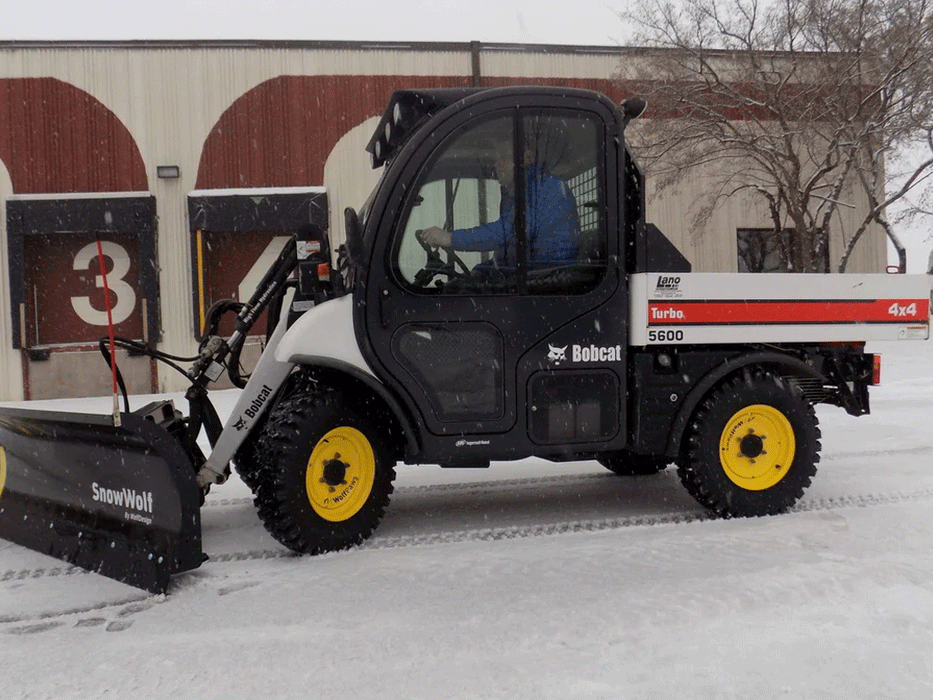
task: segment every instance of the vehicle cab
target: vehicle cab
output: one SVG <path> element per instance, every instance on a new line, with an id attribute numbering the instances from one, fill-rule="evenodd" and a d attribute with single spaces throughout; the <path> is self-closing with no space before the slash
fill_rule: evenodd
<path id="1" fill-rule="evenodd" d="M 457 465 L 468 451 L 467 462 L 534 455 L 569 458 L 624 445 L 628 282 L 623 267 L 625 232 L 634 230 L 641 217 L 641 193 L 625 186 L 627 156 L 622 141 L 624 122 L 617 105 L 595 92 L 544 87 L 502 89 L 402 91 L 395 94 L 369 146 L 374 166 L 385 165 L 385 172 L 362 217 L 362 282 L 355 288 L 357 336 L 365 359 L 422 428 L 420 458 Z M 506 219 L 511 233 L 492 249 L 456 249 L 457 237 L 472 237 Z M 458 232 L 451 248 L 426 247 L 421 232 L 433 226 Z M 550 236 L 562 246 L 560 254 L 541 253 L 556 247 L 545 240 Z M 563 243 L 572 234 L 572 249 Z"/>

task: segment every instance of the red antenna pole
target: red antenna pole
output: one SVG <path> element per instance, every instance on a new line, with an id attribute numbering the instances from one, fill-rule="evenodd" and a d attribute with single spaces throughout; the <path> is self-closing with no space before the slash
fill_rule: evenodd
<path id="1" fill-rule="evenodd" d="M 109 342 L 110 349 L 112 377 L 113 411 L 112 411 L 114 426 L 118 427 L 121 425 L 119 405 L 117 376 L 114 331 L 110 295 L 107 279 L 101 240 L 97 239 L 96 243 L 97 245 L 99 264 L 104 289 L 105 305 L 107 313 Z"/>

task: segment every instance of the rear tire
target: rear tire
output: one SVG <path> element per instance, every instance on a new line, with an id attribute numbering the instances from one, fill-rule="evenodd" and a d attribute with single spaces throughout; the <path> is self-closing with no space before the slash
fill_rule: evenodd
<path id="1" fill-rule="evenodd" d="M 664 470 L 672 460 L 666 457 L 630 453 L 626 451 L 621 451 L 598 458 L 600 464 L 617 475 L 624 476 L 646 476 L 656 474 Z"/>
<path id="2" fill-rule="evenodd" d="M 775 514 L 785 511 L 798 501 L 816 473 L 820 447 L 820 432 L 815 412 L 799 390 L 771 372 L 759 370 L 735 377 L 716 388 L 702 402 L 691 420 L 685 439 L 684 457 L 680 461 L 678 474 L 686 489 L 696 500 L 721 517 L 749 517 Z"/>
<path id="3" fill-rule="evenodd" d="M 341 402 L 335 391 L 294 395 L 273 408 L 256 442 L 256 449 L 267 461 L 259 482 L 255 500 L 261 521 L 274 538 L 296 552 L 314 554 L 343 549 L 359 544 L 371 535 L 383 516 L 393 490 L 394 461 L 376 424 L 360 416 Z"/>

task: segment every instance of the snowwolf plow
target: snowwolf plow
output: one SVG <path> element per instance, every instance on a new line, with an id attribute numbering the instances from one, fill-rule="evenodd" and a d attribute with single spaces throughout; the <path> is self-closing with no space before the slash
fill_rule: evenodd
<path id="1" fill-rule="evenodd" d="M 869 413 L 869 387 L 879 381 L 880 357 L 864 352 L 865 341 L 927 339 L 929 332 L 929 286 L 925 277 L 898 275 L 775 275 L 699 274 L 659 230 L 644 220 L 644 181 L 623 139 L 626 126 L 646 105 L 633 97 L 619 106 L 594 91 L 547 87 L 396 91 L 367 148 L 382 177 L 361 211 L 345 210 L 345 243 L 332 252 L 326 232 L 309 226 L 295 234 L 247 302 L 220 301 L 210 309 L 196 356 L 180 359 L 125 338 L 102 341 L 101 350 L 120 386 L 113 348 L 124 347 L 159 359 L 188 377 L 187 414 L 164 400 L 131 411 L 124 388 L 123 407 L 106 416 L 0 409 L 0 537 L 153 592 L 166 591 L 172 575 L 198 567 L 203 561 L 199 509 L 209 488 L 226 482 L 233 468 L 252 490 L 259 518 L 273 538 L 296 552 L 312 554 L 357 546 L 373 533 L 389 504 L 397 463 L 473 467 L 534 456 L 552 461 L 593 460 L 621 476 L 649 475 L 675 464 L 683 486 L 702 505 L 721 518 L 778 514 L 795 505 L 815 476 L 821 447 L 815 404 L 832 404 L 855 416 Z M 245 339 L 264 310 L 269 310 L 266 347 L 250 377 L 241 376 L 239 357 Z M 221 422 L 208 397 L 209 386 L 225 372 L 242 393 L 228 419 Z M 235 330 L 228 338 L 218 332 L 225 314 L 236 314 Z"/>
<path id="2" fill-rule="evenodd" d="M 122 415 L 121 427 L 115 427 L 110 416 L 6 410 L 0 416 L 0 532 L 6 539 L 153 592 L 165 592 L 171 574 L 199 567 L 202 560 L 198 489 L 190 462 L 176 439 L 152 422 L 133 414 Z"/>

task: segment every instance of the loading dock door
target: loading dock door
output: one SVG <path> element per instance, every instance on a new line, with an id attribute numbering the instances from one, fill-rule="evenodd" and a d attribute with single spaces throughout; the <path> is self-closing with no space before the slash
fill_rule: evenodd
<path id="1" fill-rule="evenodd" d="M 326 230 L 328 223 L 327 195 L 323 187 L 234 189 L 192 191 L 188 198 L 195 294 L 194 304 L 195 336 L 201 334 L 210 305 L 222 299 L 247 301 L 289 237 L 304 226 L 313 224 Z M 266 326 L 264 315 L 253 328 L 253 335 L 264 335 Z M 227 334 L 233 330 L 232 318 L 221 325 L 221 332 Z"/>
<path id="2" fill-rule="evenodd" d="M 198 294 L 198 306 L 199 328 L 203 329 L 206 315 L 210 306 L 220 300 L 231 299 L 244 302 L 248 300 L 263 277 L 293 233 L 289 231 L 199 232 L 197 234 Z M 220 334 L 228 337 L 234 326 L 234 314 L 228 314 L 221 323 Z M 266 326 L 266 312 L 263 312 L 249 335 L 264 335 Z"/>
<path id="3" fill-rule="evenodd" d="M 104 286 L 98 257 L 97 236 L 84 232 L 31 235 L 24 242 L 25 301 L 27 344 L 32 348 L 96 342 L 107 333 L 108 322 Z M 110 296 L 110 304 L 116 335 L 136 339 L 143 338 L 143 307 L 145 299 L 139 299 L 138 256 L 136 236 L 131 233 L 109 233 L 100 235 Z"/>
<path id="4" fill-rule="evenodd" d="M 78 197 L 66 195 L 14 196 L 7 201 L 7 227 L 9 243 L 10 295 L 12 304 L 13 346 L 24 351 L 24 393 L 28 399 L 102 395 L 110 390 L 109 372 L 97 349 L 98 340 L 107 335 L 107 305 L 96 242 L 101 244 L 116 335 L 143 341 L 152 346 L 159 342 L 158 275 L 157 271 L 154 198 L 144 193 L 125 195 L 104 194 Z M 131 393 L 148 393 L 157 387 L 155 371 L 148 357 L 128 357 L 125 352 L 118 351 L 119 365 Z"/>

